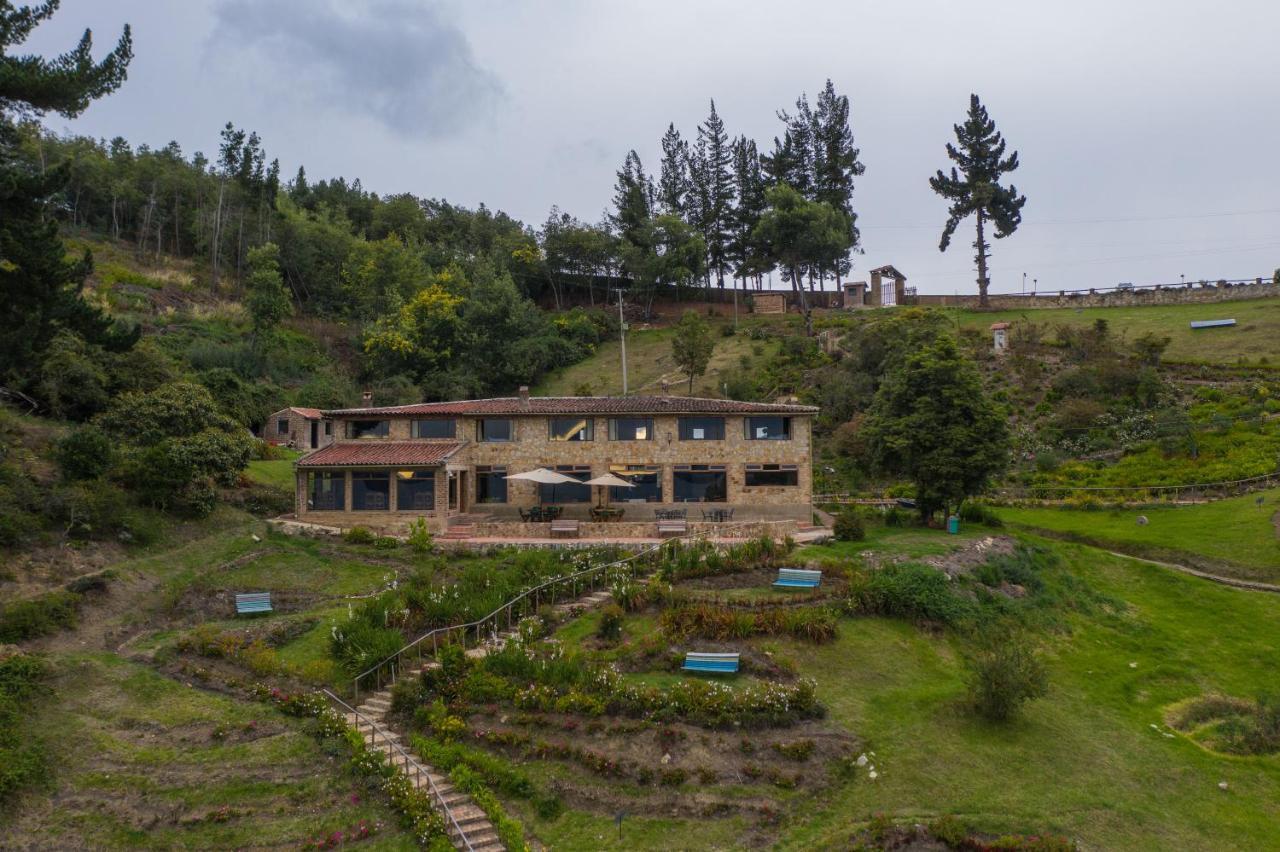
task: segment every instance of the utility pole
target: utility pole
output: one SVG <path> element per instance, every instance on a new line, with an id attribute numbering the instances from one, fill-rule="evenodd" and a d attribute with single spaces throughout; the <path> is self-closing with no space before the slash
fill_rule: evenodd
<path id="1" fill-rule="evenodd" d="M 1022 292 L 1025 296 L 1026 289 L 1025 291 L 1025 286 L 1027 277 L 1027 273 L 1025 271 L 1022 275 Z"/>
<path id="2" fill-rule="evenodd" d="M 626 325 L 623 310 L 623 289 L 617 287 L 616 291 L 618 298 L 620 329 L 621 358 L 622 370 L 622 392 L 623 396 L 628 395 L 627 361 L 626 352 Z"/>

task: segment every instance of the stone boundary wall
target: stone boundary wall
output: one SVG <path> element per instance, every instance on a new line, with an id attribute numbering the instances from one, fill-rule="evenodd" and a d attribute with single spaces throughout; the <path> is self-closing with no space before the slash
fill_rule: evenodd
<path id="1" fill-rule="evenodd" d="M 772 520 L 768 521 L 715 523 L 707 522 L 688 522 L 688 535 L 721 534 L 735 538 L 754 538 L 767 535 L 778 540 L 797 533 L 800 527 L 795 520 Z M 404 538 L 405 530 L 393 523 L 380 525 L 355 522 L 339 525 L 282 517 L 269 520 L 268 524 L 283 534 L 317 537 L 339 536 L 353 526 L 363 526 L 378 534 Z M 580 522 L 579 539 L 630 539 L 645 540 L 658 538 L 656 521 L 642 522 Z M 522 539 L 551 540 L 550 523 L 482 522 L 474 525 L 471 535 L 480 538 L 511 538 L 511 545 L 520 545 Z M 436 539 L 439 546 L 466 544 L 466 540 Z M 570 543 L 579 540 L 566 537 L 562 541 Z"/>
<path id="2" fill-rule="evenodd" d="M 1032 295 L 990 295 L 988 309 L 993 311 L 1074 307 L 1107 307 L 1179 304 L 1205 304 L 1280 296 L 1280 287 L 1273 281 L 1257 279 L 1251 283 L 1220 282 L 1215 284 L 1160 287 L 1128 290 L 1112 290 L 1062 291 Z M 978 295 L 926 295 L 915 296 L 915 303 L 922 306 L 939 306 L 978 309 Z"/>

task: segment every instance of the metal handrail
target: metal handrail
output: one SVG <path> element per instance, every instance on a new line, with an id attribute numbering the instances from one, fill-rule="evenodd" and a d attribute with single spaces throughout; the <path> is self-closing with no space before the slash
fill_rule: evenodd
<path id="1" fill-rule="evenodd" d="M 431 794 L 435 799 L 449 822 L 457 832 L 459 838 L 469 852 L 474 852 L 474 848 L 464 831 L 458 823 L 442 794 L 431 779 L 430 771 L 395 741 L 388 737 L 378 724 L 372 719 L 357 709 L 347 704 L 326 688 L 319 690 L 330 700 L 369 724 L 374 736 L 374 743 L 376 744 L 378 734 L 382 734 L 383 740 L 389 744 L 405 759 L 406 765 L 411 765 L 427 779 Z M 357 724 L 357 732 L 364 736 Z"/>
<path id="2" fill-rule="evenodd" d="M 578 578 L 621 566 L 649 555 L 672 543 L 700 538 L 723 532 L 728 527 L 767 523 L 782 523 L 765 521 L 742 521 L 726 523 L 719 529 L 702 531 L 668 539 L 623 559 L 583 569 L 572 574 L 550 579 L 519 594 L 480 619 L 461 624 L 435 628 L 413 640 L 396 652 L 353 678 L 353 698 L 358 699 L 360 681 L 371 675 L 375 675 L 377 686 L 381 688 L 381 672 L 384 667 L 391 666 L 392 683 L 394 683 L 396 664 L 407 651 L 419 649 L 428 638 L 434 642 L 439 635 L 447 637 L 455 631 L 462 631 L 464 645 L 467 631 L 474 628 L 478 639 L 482 626 L 492 620 L 496 623 L 500 613 L 506 612 L 510 624 L 510 613 L 515 605 L 546 588 L 572 580 L 576 583 Z"/>

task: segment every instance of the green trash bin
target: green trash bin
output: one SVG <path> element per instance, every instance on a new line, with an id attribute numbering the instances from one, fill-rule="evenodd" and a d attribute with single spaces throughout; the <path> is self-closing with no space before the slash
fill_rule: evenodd
<path id="1" fill-rule="evenodd" d="M 959 519 L 957 515 L 950 515 L 947 520 L 947 532 L 950 534 L 958 534 L 959 530 Z"/>

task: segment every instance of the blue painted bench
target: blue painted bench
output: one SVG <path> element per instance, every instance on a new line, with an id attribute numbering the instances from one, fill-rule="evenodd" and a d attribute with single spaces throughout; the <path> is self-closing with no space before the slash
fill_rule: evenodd
<path id="1" fill-rule="evenodd" d="M 1236 319 L 1223 319 L 1219 320 L 1193 321 L 1189 323 L 1192 330 L 1224 327 L 1231 327 L 1236 325 Z"/>
<path id="2" fill-rule="evenodd" d="M 235 594 L 235 600 L 237 614 L 272 613 L 271 592 L 262 593 Z"/>
<path id="3" fill-rule="evenodd" d="M 739 665 L 739 653 L 718 653 L 688 652 L 682 667 L 684 671 L 719 674 L 732 674 L 737 673 Z"/>
<path id="4" fill-rule="evenodd" d="M 783 588 L 793 588 L 810 589 L 819 587 L 822 574 L 821 570 L 813 570 L 780 568 L 778 577 L 773 586 Z"/>

